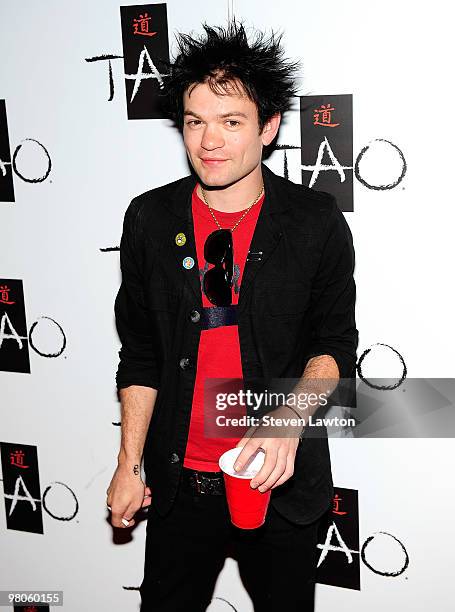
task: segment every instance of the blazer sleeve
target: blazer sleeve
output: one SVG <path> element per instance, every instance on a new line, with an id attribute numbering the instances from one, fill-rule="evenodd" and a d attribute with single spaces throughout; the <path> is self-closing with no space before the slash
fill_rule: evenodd
<path id="1" fill-rule="evenodd" d="M 132 385 L 139 385 L 159 389 L 159 368 L 154 348 L 155 342 L 144 294 L 142 244 L 139 222 L 140 218 L 140 205 L 138 199 L 134 198 L 130 203 L 124 215 L 123 230 L 120 245 L 120 265 L 122 276 L 121 284 L 116 297 L 114 308 L 116 325 L 121 344 L 119 352 L 119 362 L 116 374 L 116 385 L 118 389 Z"/>
<path id="2" fill-rule="evenodd" d="M 356 354 L 358 343 L 358 332 L 356 328 L 355 313 L 356 287 L 353 275 L 355 264 L 355 255 L 351 231 L 343 213 L 339 208 L 334 196 L 328 194 L 334 203 L 329 216 L 324 237 L 321 257 L 316 275 L 312 286 L 310 302 L 310 320 L 311 340 L 308 352 L 305 355 L 305 365 L 311 357 L 327 354 L 334 358 L 338 366 L 340 378 L 350 378 L 355 376 Z"/>

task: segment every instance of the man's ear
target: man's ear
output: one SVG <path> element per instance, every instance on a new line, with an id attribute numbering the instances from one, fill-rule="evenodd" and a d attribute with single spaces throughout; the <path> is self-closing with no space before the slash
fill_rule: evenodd
<path id="1" fill-rule="evenodd" d="M 278 112 L 269 119 L 264 125 L 261 135 L 262 141 L 264 146 L 268 145 L 272 142 L 276 135 L 278 131 L 281 120 L 281 114 L 282 113 Z"/>

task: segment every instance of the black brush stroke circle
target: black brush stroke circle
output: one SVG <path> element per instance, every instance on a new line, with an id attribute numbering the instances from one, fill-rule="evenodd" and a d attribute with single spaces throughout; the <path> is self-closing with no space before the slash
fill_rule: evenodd
<path id="1" fill-rule="evenodd" d="M 61 350 L 58 352 L 49 354 L 43 353 L 37 349 L 33 343 L 32 338 L 32 333 L 34 329 L 38 323 L 38 320 L 33 323 L 30 329 L 29 334 L 29 343 L 31 347 L 35 352 L 41 356 L 46 357 L 52 358 L 57 357 L 61 355 L 65 349 L 66 345 L 66 337 L 63 328 L 59 324 L 59 323 L 50 317 L 43 316 L 39 319 L 48 319 L 55 323 L 60 330 L 63 337 L 63 342 Z"/>
<path id="2" fill-rule="evenodd" d="M 79 506 L 77 498 L 75 494 L 68 485 L 64 483 L 59 481 L 55 481 L 55 482 L 48 486 L 45 490 L 42 497 L 42 503 L 43 507 L 48 514 L 53 518 L 57 520 L 64 521 L 70 521 L 75 517 L 78 512 Z M 67 488 L 73 497 L 75 502 L 75 511 L 71 516 L 65 517 L 58 516 L 53 514 L 47 507 L 45 501 L 46 496 L 51 489 L 55 484 L 59 484 Z"/>
<path id="3" fill-rule="evenodd" d="M 402 161 L 402 172 L 398 179 L 393 183 L 382 185 L 374 185 L 370 184 L 360 175 L 359 164 L 362 158 L 370 148 L 371 143 L 362 148 L 356 160 L 354 168 L 354 174 L 359 182 L 369 189 L 376 190 L 389 190 L 395 188 L 403 179 L 407 170 L 407 164 L 403 152 L 395 144 L 388 140 L 380 138 L 376 138 L 371 142 L 385 142 L 391 145 L 398 153 Z"/>
<path id="4" fill-rule="evenodd" d="M 395 389 L 401 385 L 405 379 L 407 375 L 407 368 L 403 358 L 399 352 L 391 346 L 387 344 L 383 343 L 376 343 L 374 346 L 378 345 L 387 347 L 391 349 L 399 358 L 403 367 L 403 371 L 401 377 L 395 385 L 376 385 L 370 382 L 367 378 L 363 376 L 361 365 L 366 356 L 371 352 L 371 348 L 366 349 L 362 354 L 359 359 L 356 366 L 357 372 L 360 379 L 366 384 L 370 387 L 379 390 L 391 390 Z"/>
<path id="5" fill-rule="evenodd" d="M 16 163 L 16 158 L 19 152 L 23 145 L 21 142 L 17 147 L 14 152 L 12 159 L 12 167 L 15 173 L 23 180 L 28 183 L 36 183 L 43 182 L 48 177 L 50 173 L 52 168 L 52 164 L 50 156 L 46 148 L 38 141 L 32 138 L 27 138 L 22 142 L 28 141 L 32 141 L 38 144 L 44 151 L 47 157 L 48 161 L 48 168 L 46 172 L 42 177 L 34 178 L 28 178 L 23 175 L 18 171 Z"/>
<path id="6" fill-rule="evenodd" d="M 364 564 L 372 571 L 376 574 L 387 577 L 395 577 L 401 575 L 407 568 L 409 564 L 409 556 L 406 549 L 401 541 L 397 538 L 388 532 L 380 531 L 367 538 L 363 544 L 360 553 L 361 558 Z M 385 572 L 375 569 L 366 559 L 365 552 L 366 548 L 376 536 L 378 534 L 383 534 L 389 536 L 395 540 L 399 544 L 403 551 L 405 555 L 405 561 L 403 567 L 399 570 L 395 572 Z"/>

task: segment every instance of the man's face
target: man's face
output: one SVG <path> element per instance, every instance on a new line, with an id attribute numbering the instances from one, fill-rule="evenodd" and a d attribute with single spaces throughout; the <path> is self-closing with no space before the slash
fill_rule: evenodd
<path id="1" fill-rule="evenodd" d="M 270 143 L 274 136 L 267 128 L 259 135 L 258 115 L 256 105 L 245 95 L 239 95 L 236 89 L 231 89 L 232 95 L 218 95 L 212 92 L 208 84 L 204 83 L 193 87 L 189 96 L 187 89 L 183 96 L 184 114 L 183 138 L 188 157 L 196 173 L 204 185 L 224 187 L 239 181 L 260 165 L 263 145 Z"/>

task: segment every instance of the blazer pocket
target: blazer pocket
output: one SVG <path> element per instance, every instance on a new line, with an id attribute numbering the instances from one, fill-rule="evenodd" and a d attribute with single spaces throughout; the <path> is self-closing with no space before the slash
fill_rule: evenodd
<path id="1" fill-rule="evenodd" d="M 272 317 L 293 316 L 301 315 L 307 310 L 309 302 L 309 293 L 308 288 L 298 283 L 292 284 L 287 283 L 275 286 L 268 286 L 266 291 L 258 296 L 259 300 L 264 302 L 263 307 L 266 313 L 270 314 Z"/>
<path id="2" fill-rule="evenodd" d="M 154 311 L 176 312 L 179 304 L 179 298 L 177 293 L 163 289 L 157 289 L 153 287 L 150 287 L 148 293 L 148 304 L 149 310 Z"/>

